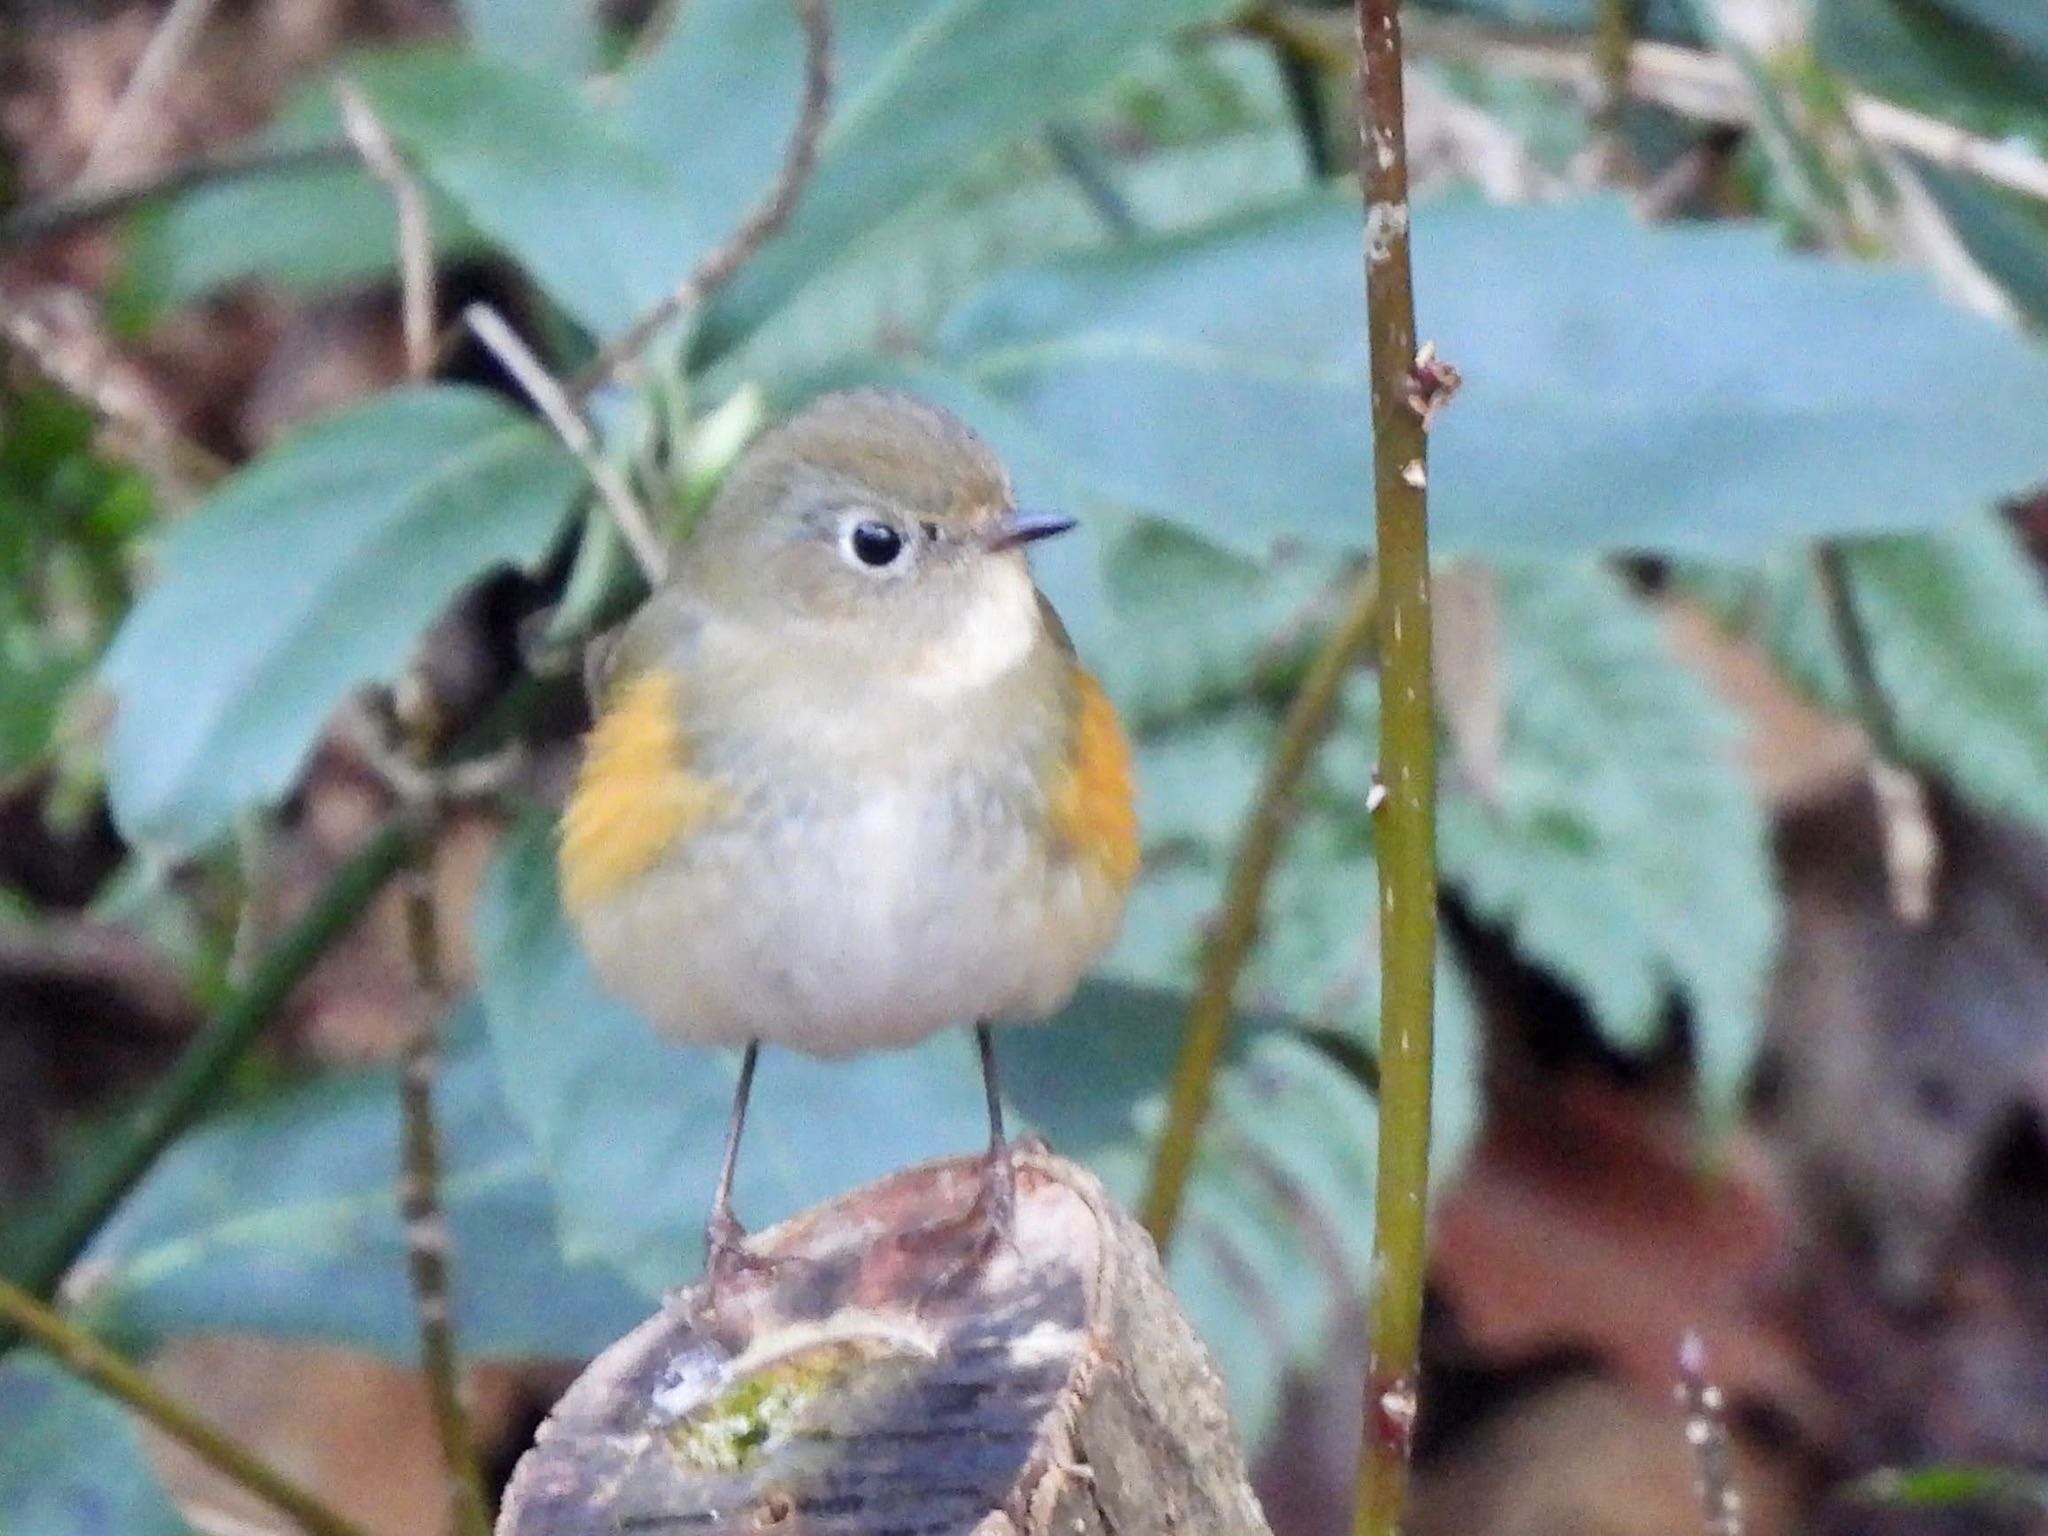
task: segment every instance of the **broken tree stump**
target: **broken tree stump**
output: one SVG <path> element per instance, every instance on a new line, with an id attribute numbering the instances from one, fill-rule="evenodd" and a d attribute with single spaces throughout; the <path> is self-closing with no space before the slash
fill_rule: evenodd
<path id="1" fill-rule="evenodd" d="M 798 1216 L 754 1239 L 751 1250 L 773 1264 L 729 1283 L 711 1310 L 700 1289 L 676 1293 L 655 1317 L 599 1356 L 557 1405 L 507 1487 L 497 1536 L 617 1536 L 621 1533 L 776 1532 L 791 1536 L 1158 1536 L 1268 1536 L 1224 1408 L 1223 1386 L 1168 1289 L 1151 1241 L 1084 1169 L 1039 1149 L 1019 1149 L 1016 1242 L 971 1265 L 974 1230 L 960 1221 L 978 1190 L 979 1160 L 957 1159 L 910 1169 Z"/>

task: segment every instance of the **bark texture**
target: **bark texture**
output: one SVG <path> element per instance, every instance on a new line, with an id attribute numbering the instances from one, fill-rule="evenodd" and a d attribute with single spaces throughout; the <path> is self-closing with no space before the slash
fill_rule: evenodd
<path id="1" fill-rule="evenodd" d="M 1168 1536 L 1268 1536 L 1225 1411 L 1222 1384 L 1168 1289 L 1150 1240 L 1084 1169 L 1037 1149 L 1019 1151 L 1016 1242 L 974 1263 L 974 1225 L 963 1221 L 979 1184 L 975 1159 L 913 1168 L 792 1219 L 755 1239 L 752 1250 L 773 1266 L 743 1274 L 710 1305 L 699 1289 L 675 1294 L 660 1313 L 601 1355 L 563 1398 L 512 1478 L 498 1525 L 499 1536 L 611 1536 L 634 1532 L 781 1532 L 796 1536 Z"/>

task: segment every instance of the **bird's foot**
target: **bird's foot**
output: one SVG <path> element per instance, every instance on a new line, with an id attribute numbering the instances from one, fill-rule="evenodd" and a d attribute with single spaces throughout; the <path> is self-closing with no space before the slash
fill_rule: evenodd
<path id="1" fill-rule="evenodd" d="M 756 1252 L 747 1246 L 747 1231 L 728 1210 L 716 1210 L 706 1223 L 706 1260 L 703 1278 L 698 1290 L 698 1308 L 705 1313 L 716 1313 L 721 1301 L 751 1277 L 770 1278 L 780 1267 L 782 1261 Z"/>
<path id="2" fill-rule="evenodd" d="M 959 1215 L 939 1219 L 899 1234 L 895 1241 L 904 1248 L 944 1258 L 936 1277 L 922 1289 L 920 1304 L 953 1290 L 982 1272 L 1003 1247 L 1016 1252 L 1016 1178 L 1011 1147 L 1005 1142 L 990 1147 L 982 1162 L 979 1190 L 967 1210 Z"/>

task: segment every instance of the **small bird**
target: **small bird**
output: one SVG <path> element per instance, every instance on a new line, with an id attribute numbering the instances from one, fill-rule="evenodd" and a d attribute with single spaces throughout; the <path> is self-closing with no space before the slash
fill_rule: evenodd
<path id="1" fill-rule="evenodd" d="M 990 1024 L 1050 1017 L 1114 938 L 1139 859 L 1130 754 L 1115 711 L 1030 574 L 1025 547 L 1074 526 L 1071 518 L 1016 508 L 1005 469 L 988 445 L 953 414 L 902 393 L 862 391 L 824 396 L 749 448 L 678 553 L 673 574 L 591 663 L 595 719 L 561 828 L 559 863 L 564 903 L 603 984 L 676 1041 L 743 1047 L 744 1055 L 706 1235 L 710 1286 L 749 1261 L 730 1197 L 757 1052 L 763 1041 L 826 1057 L 906 1046 L 948 1026 L 972 1024 L 979 1048 L 991 1133 L 976 1210 L 986 1236 L 1010 1230 L 1015 1182 L 1002 1123 Z"/>

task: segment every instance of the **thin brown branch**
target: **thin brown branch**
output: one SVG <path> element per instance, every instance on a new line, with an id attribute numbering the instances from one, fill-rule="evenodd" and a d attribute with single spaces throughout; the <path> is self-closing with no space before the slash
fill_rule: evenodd
<path id="1" fill-rule="evenodd" d="M 354 81 L 343 76 L 334 86 L 348 136 L 374 178 L 385 188 L 392 201 L 396 217 L 403 336 L 409 378 L 418 383 L 431 375 L 437 354 L 435 265 L 428 199 L 365 94 Z"/>
<path id="2" fill-rule="evenodd" d="M 1376 546 L 1380 588 L 1380 769 L 1386 794 L 1376 824 L 1382 990 L 1373 1258 L 1367 1299 L 1369 1340 L 1354 1526 L 1357 1536 L 1396 1536 L 1405 1507 L 1419 1396 L 1419 1355 L 1425 1275 L 1436 946 L 1435 723 L 1427 504 L 1429 426 L 1457 388 L 1458 373 L 1417 342 L 1411 263 L 1409 179 L 1400 0 L 1356 0 L 1361 188 L 1364 205 L 1366 297 Z"/>
<path id="3" fill-rule="evenodd" d="M 492 1536 L 489 1508 L 465 1390 L 453 1313 L 452 1236 L 441 1198 L 441 1147 L 433 1099 L 439 1064 L 439 1029 L 451 1003 L 443 969 L 432 863 L 446 808 L 434 771 L 440 732 L 434 703 L 415 676 L 400 690 L 394 714 L 403 728 L 405 753 L 423 790 L 405 803 L 423 829 L 403 886 L 409 950 L 424 1011 L 406 1042 L 400 1066 L 401 1212 L 425 1381 L 448 1483 L 451 1523 L 456 1536 Z M 427 200 L 367 98 L 353 82 L 343 79 L 335 86 L 348 132 L 372 174 L 391 195 L 397 218 L 398 258 L 408 373 L 415 383 L 431 375 L 436 355 L 433 248 Z"/>
<path id="4" fill-rule="evenodd" d="M 98 183 L 107 166 L 117 161 L 128 148 L 140 125 L 158 110 L 165 89 L 189 57 L 219 0 L 174 0 L 152 34 L 119 98 L 103 123 L 77 182 L 82 187 Z"/>
<path id="5" fill-rule="evenodd" d="M 101 425 L 103 445 L 108 452 L 140 469 L 173 507 L 188 504 L 228 474 L 228 463 L 178 432 L 137 374 L 99 330 L 82 295 L 66 292 L 41 296 L 41 302 L 28 303 L 9 295 L 0 295 L 0 342 L 26 362 L 39 376 L 86 407 Z"/>
<path id="6" fill-rule="evenodd" d="M 79 228 L 126 213 L 137 207 L 215 183 L 345 165 L 356 153 L 346 141 L 284 146 L 265 144 L 246 145 L 181 162 L 152 175 L 104 187 L 75 187 L 0 216 L 0 250 L 67 234 Z"/>
<path id="7" fill-rule="evenodd" d="M 583 465 L 650 588 L 659 584 L 666 576 L 668 554 L 648 515 L 617 466 L 603 455 L 594 433 L 567 391 L 526 343 L 493 308 L 476 303 L 464 309 L 464 321 L 492 355 L 512 375 L 561 440 Z"/>
<path id="8" fill-rule="evenodd" d="M 1163 1255 L 1171 1245 L 1221 1060 L 1238 982 L 1258 939 L 1267 885 L 1285 845 L 1301 782 L 1335 722 L 1344 682 L 1373 642 L 1377 619 L 1377 580 L 1369 568 L 1352 582 L 1342 612 L 1315 657 L 1284 718 L 1250 813 L 1240 831 L 1225 885 L 1221 918 L 1204 949 L 1201 977 L 1190 1009 L 1163 1129 L 1140 1217 Z"/>
<path id="9" fill-rule="evenodd" d="M 127 1406 L 140 1417 L 187 1448 L 214 1469 L 292 1519 L 311 1536 L 365 1536 L 364 1532 L 315 1496 L 161 1390 L 143 1372 L 56 1312 L 5 1280 L 0 1280 L 0 1321 L 31 1340 L 63 1368 L 97 1390 Z"/>
<path id="10" fill-rule="evenodd" d="M 1721 1388 L 1708 1379 L 1705 1347 L 1698 1333 L 1688 1331 L 1681 1342 L 1676 1396 L 1685 1420 L 1685 1436 L 1695 1459 L 1697 1492 L 1700 1497 L 1704 1536 L 1743 1536 L 1744 1525 L 1740 1495 L 1735 1483 L 1732 1452 L 1725 1417 L 1725 1397 Z"/>
<path id="11" fill-rule="evenodd" d="M 570 396 L 582 402 L 638 356 L 654 336 L 680 316 L 696 311 L 787 223 L 815 166 L 831 98 L 832 78 L 832 32 L 828 0 L 795 0 L 804 39 L 804 83 L 800 108 L 779 173 L 767 193 L 726 240 L 703 257 L 667 298 L 610 344 L 571 383 Z"/>
<path id="12" fill-rule="evenodd" d="M 440 1197 L 442 1158 L 433 1098 L 439 1069 L 439 1028 L 451 1001 L 440 961 L 439 917 L 430 869 L 431 843 L 423 840 L 419 860 L 405 882 L 405 899 L 409 948 L 426 1013 L 407 1040 L 399 1070 L 402 1141 L 401 1213 L 421 1348 L 421 1361 L 449 1486 L 453 1529 L 461 1536 L 489 1536 L 491 1525 L 453 1320 L 451 1268 L 452 1232 Z"/>
<path id="13" fill-rule="evenodd" d="M 1941 850 L 1922 781 L 1905 765 L 1906 755 L 1895 712 L 1879 677 L 1871 638 L 1858 604 L 1848 552 L 1836 541 L 1818 543 L 1813 556 L 1816 578 L 1859 719 L 1870 745 L 1868 772 L 1875 801 L 1893 910 L 1903 923 L 1921 927 L 1931 918 Z"/>

